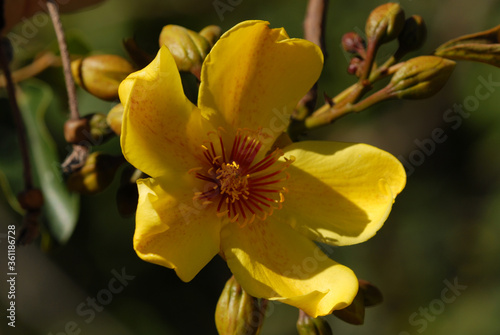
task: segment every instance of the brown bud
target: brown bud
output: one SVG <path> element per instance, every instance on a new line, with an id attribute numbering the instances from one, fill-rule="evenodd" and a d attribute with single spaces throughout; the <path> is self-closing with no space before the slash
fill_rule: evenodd
<path id="1" fill-rule="evenodd" d="M 105 154 L 101 152 L 94 152 L 88 156 L 86 161 L 80 170 L 71 173 L 67 180 L 67 185 L 69 189 L 78 193 L 89 195 L 98 193 L 104 190 L 108 186 L 110 185 L 118 168 L 123 161 L 121 158 Z"/>
<path id="2" fill-rule="evenodd" d="M 17 198 L 21 207 L 26 210 L 33 211 L 40 210 L 44 202 L 44 198 L 41 190 L 37 189 L 27 189 L 18 194 Z"/>
<path id="3" fill-rule="evenodd" d="M 426 26 L 422 17 L 418 15 L 414 15 L 406 19 L 402 30 L 398 37 L 399 47 L 397 53 L 401 56 L 409 52 L 419 49 L 423 44 L 425 40 L 427 35 L 427 31 Z"/>
<path id="4" fill-rule="evenodd" d="M 162 30 L 160 34 L 159 41 L 160 47 L 165 44 L 173 56 L 180 71 L 188 71 L 199 75 L 202 64 L 209 51 L 211 46 L 206 38 L 195 32 L 180 26 L 174 25 L 167 25 Z"/>
<path id="5" fill-rule="evenodd" d="M 332 335 L 332 331 L 330 326 L 326 320 L 322 317 L 314 318 L 311 317 L 301 310 L 299 312 L 299 317 L 296 324 L 297 330 L 299 335 Z"/>
<path id="6" fill-rule="evenodd" d="M 343 35 L 341 40 L 342 46 L 344 50 L 350 53 L 360 55 L 364 57 L 365 53 L 365 42 L 360 35 L 354 32 L 348 32 Z"/>
<path id="7" fill-rule="evenodd" d="M 454 69 L 456 62 L 435 56 L 420 56 L 406 61 L 394 74 L 387 88 L 390 96 L 401 99 L 420 99 L 430 97 L 439 91 L 447 81 Z"/>
<path id="8" fill-rule="evenodd" d="M 72 73 L 76 83 L 90 93 L 99 98 L 112 101 L 118 99 L 118 89 L 119 85 L 128 75 L 134 71 L 132 64 L 122 57 L 115 55 L 95 55 L 75 60 L 71 63 Z"/>
<path id="9" fill-rule="evenodd" d="M 218 26 L 214 25 L 210 25 L 200 30 L 199 35 L 205 38 L 210 45 L 210 47 L 214 47 L 213 46 L 217 41 L 220 37 L 222 33 L 222 29 Z"/>
<path id="10" fill-rule="evenodd" d="M 404 13 L 399 4 L 395 3 L 386 3 L 375 8 L 370 14 L 367 20 L 365 29 L 366 35 L 368 40 L 374 40 L 380 43 L 386 43 L 397 38 L 403 28 L 405 21 Z"/>
<path id="11" fill-rule="evenodd" d="M 116 105 L 108 112 L 107 118 L 106 116 L 106 121 L 109 126 L 113 131 L 115 133 L 119 136 L 120 136 L 123 117 L 124 109 L 123 105 L 121 103 Z"/>
<path id="12" fill-rule="evenodd" d="M 349 74 L 355 75 L 359 77 L 360 73 L 361 68 L 362 69 L 364 61 L 361 58 L 357 57 L 353 57 L 350 62 L 347 70 Z"/>
<path id="13" fill-rule="evenodd" d="M 88 140 L 90 135 L 90 126 L 88 118 L 81 118 L 76 120 L 70 119 L 65 122 L 64 127 L 64 135 L 65 139 L 68 143 L 75 144 Z"/>

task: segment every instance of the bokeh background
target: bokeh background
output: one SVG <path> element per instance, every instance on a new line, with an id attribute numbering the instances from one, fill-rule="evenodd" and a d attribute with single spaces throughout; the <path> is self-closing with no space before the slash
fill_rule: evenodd
<path id="1" fill-rule="evenodd" d="M 410 163 L 407 186 L 396 202 L 388 221 L 375 237 L 363 244 L 335 249 L 335 259 L 352 268 L 359 277 L 371 281 L 381 289 L 385 298 L 383 304 L 367 309 L 364 326 L 347 325 L 332 316 L 328 317 L 335 334 L 353 335 L 464 334 L 500 335 L 500 178 L 500 85 L 491 85 L 491 95 L 477 104 L 465 119 L 447 111 L 474 100 L 482 80 L 500 84 L 500 70 L 483 64 L 459 62 L 446 87 L 434 97 L 420 101 L 398 101 L 386 102 L 358 115 L 350 115 L 327 127 L 310 132 L 305 138 L 369 143 L 386 150 Z M 133 218 L 122 218 L 117 211 L 115 197 L 119 182 L 116 175 L 113 185 L 97 196 L 81 196 L 79 220 L 73 235 L 64 246 L 39 241 L 17 250 L 16 329 L 9 328 L 5 316 L 0 323 L 0 334 L 103 334 L 112 335 L 141 334 L 216 334 L 213 316 L 218 295 L 230 274 L 222 261 L 216 257 L 190 284 L 181 282 L 173 271 L 141 261 L 132 250 Z M 270 21 L 272 27 L 285 27 L 291 37 L 301 37 L 306 1 L 252 0 L 231 1 L 220 0 L 234 8 L 219 16 L 212 1 L 106 0 L 102 5 L 64 16 L 63 23 L 68 35 L 82 45 L 78 50 L 125 55 L 120 41 L 133 35 L 148 51 L 155 52 L 159 32 L 164 24 L 180 24 L 197 31 L 209 24 L 219 24 L 224 30 L 245 19 L 262 19 Z M 427 54 L 443 42 L 460 35 L 484 30 L 500 24 L 500 2 L 491 0 L 465 1 L 402 0 L 401 4 L 407 15 L 420 14 L 428 25 L 428 40 L 418 53 Z M 348 62 L 340 46 L 341 35 L 349 31 L 362 31 L 369 11 L 385 1 L 331 0 L 328 12 L 327 40 L 328 56 L 318 87 L 331 96 L 356 81 L 346 73 Z M 52 88 L 54 94 L 45 121 L 58 146 L 61 161 L 67 153 L 62 134 L 62 125 L 67 110 L 60 67 L 43 72 L 37 77 Z M 9 224 L 19 225 L 21 217 L 11 209 L 3 194 L 0 199 L 0 235 L 1 264 L 0 281 L 0 308 L 5 311 L 7 302 L 5 233 Z M 1 92 L 0 135 L 0 160 L 9 160 L 20 174 L 15 136 L 5 94 Z M 22 66 L 45 48 L 54 48 L 55 37 L 51 24 L 46 24 L 38 29 L 29 42 L 16 50 L 15 66 Z M 295 334 L 296 310 L 286 305 L 274 304 L 264 326 L 263 334 Z M 87 304 L 108 286 L 115 272 L 126 272 L 130 278 L 123 290 L 111 296 L 109 304 L 98 310 L 92 320 Z M 113 104 L 101 101 L 79 89 L 79 101 L 82 114 L 108 111 Z M 417 143 L 428 142 L 436 128 L 442 128 L 447 139 L 442 143 L 428 144 L 426 153 Z M 117 138 L 95 149 L 110 153 L 120 153 Z M 451 284 L 461 285 L 455 294 L 447 293 L 448 299 L 442 300 L 442 292 Z M 395 45 L 382 48 L 380 55 L 388 55 Z M 24 21 L 13 32 L 22 34 Z M 13 182 L 14 191 L 21 186 Z M 453 122 L 446 116 L 454 116 Z"/>

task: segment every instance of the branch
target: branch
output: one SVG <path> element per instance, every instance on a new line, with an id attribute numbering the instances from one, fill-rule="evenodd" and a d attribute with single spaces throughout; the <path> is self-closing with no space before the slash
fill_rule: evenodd
<path id="1" fill-rule="evenodd" d="M 78 120 L 80 117 L 78 110 L 78 106 L 77 102 L 75 86 L 71 71 L 71 66 L 70 59 L 64 32 L 60 18 L 58 6 L 54 0 L 47 0 L 46 4 L 53 24 L 59 46 L 64 73 L 65 80 L 68 96 L 68 100 L 70 112 L 70 119 L 74 120 Z"/>
<path id="2" fill-rule="evenodd" d="M 15 88 L 10 69 L 5 48 L 5 44 L 3 40 L 0 44 L 0 65 L 4 73 L 8 97 L 17 131 L 23 165 L 23 177 L 25 185 L 24 189 L 28 190 L 33 188 L 33 181 L 31 171 L 31 166 L 29 156 L 29 152 L 27 143 L 26 130 L 24 125 L 19 107 L 17 103 Z"/>

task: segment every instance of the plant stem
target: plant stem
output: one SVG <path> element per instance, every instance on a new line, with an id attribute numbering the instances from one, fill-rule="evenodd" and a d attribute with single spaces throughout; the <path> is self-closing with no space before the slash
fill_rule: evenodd
<path id="1" fill-rule="evenodd" d="M 6 53 L 4 49 L 4 44 L 0 42 L 0 65 L 4 73 L 8 97 L 17 131 L 23 165 L 24 190 L 28 190 L 33 188 L 33 182 L 31 170 L 31 166 L 27 141 L 26 131 L 20 110 L 17 101 L 14 83 L 12 77 Z"/>
<path id="2" fill-rule="evenodd" d="M 76 91 L 74 82 L 71 71 L 71 66 L 70 59 L 64 32 L 61 21 L 57 5 L 55 0 L 47 0 L 46 4 L 52 21 L 57 38 L 60 51 L 68 97 L 68 100 L 70 112 L 70 119 L 77 120 L 80 118 L 77 101 L 76 95 Z"/>

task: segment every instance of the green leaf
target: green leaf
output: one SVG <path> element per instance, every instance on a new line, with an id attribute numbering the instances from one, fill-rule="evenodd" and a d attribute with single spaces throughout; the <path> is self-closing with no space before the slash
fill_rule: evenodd
<path id="1" fill-rule="evenodd" d="M 53 97 L 52 89 L 45 83 L 35 79 L 31 79 L 22 83 L 21 87 L 22 91 L 19 97 L 19 103 L 28 136 L 32 159 L 33 174 L 37 177 L 45 199 L 44 209 L 50 231 L 59 243 L 65 243 L 70 237 L 76 225 L 79 209 L 79 196 L 68 191 L 62 178 L 60 170 L 60 163 L 56 146 L 45 125 L 44 117 Z"/>

